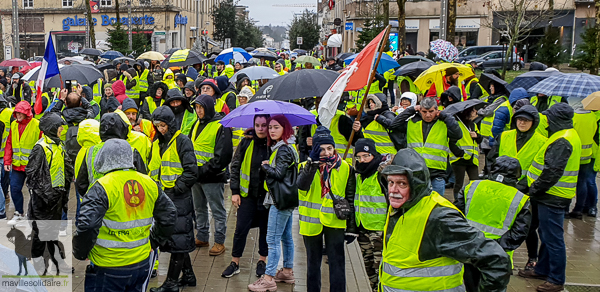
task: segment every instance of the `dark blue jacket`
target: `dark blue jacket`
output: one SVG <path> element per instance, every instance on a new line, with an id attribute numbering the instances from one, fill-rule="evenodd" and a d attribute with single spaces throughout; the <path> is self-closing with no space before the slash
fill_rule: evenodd
<path id="1" fill-rule="evenodd" d="M 494 138 L 500 135 L 504 131 L 506 124 L 510 125 L 511 118 L 512 116 L 508 108 L 500 106 L 495 112 L 493 124 L 492 129 L 492 137 L 490 137 L 490 146 L 494 146 Z M 521 99 L 526 98 L 528 99 L 530 96 L 525 89 L 521 88 L 517 88 L 512 91 L 509 97 L 509 102 L 512 107 L 515 103 L 515 102 Z"/>

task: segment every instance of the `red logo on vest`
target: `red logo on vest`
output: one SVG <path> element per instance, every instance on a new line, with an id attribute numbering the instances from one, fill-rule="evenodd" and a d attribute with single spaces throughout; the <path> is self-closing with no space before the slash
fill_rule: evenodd
<path id="1" fill-rule="evenodd" d="M 137 181 L 133 180 L 130 180 L 125 183 L 124 190 L 124 196 L 126 204 L 133 208 L 140 206 L 144 202 L 145 198 L 145 192 L 141 184 Z"/>

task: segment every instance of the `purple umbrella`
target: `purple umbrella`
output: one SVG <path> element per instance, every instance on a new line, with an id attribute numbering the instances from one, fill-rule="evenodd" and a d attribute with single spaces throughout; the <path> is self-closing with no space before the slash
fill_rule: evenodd
<path id="1" fill-rule="evenodd" d="M 284 115 L 289 121 L 292 126 L 296 126 L 316 124 L 316 116 L 300 106 L 287 102 L 271 100 L 262 100 L 240 106 L 231 112 L 219 122 L 226 127 L 232 127 L 249 128 L 253 127 L 254 117 L 256 115 Z"/>

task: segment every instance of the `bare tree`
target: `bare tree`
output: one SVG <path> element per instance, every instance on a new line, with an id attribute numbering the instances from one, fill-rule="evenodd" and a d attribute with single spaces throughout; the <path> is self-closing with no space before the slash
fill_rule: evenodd
<path id="1" fill-rule="evenodd" d="M 403 53 L 406 49 L 405 45 L 406 33 L 405 16 L 406 10 L 405 8 L 406 0 L 397 0 L 398 12 L 398 50 Z"/>
<path id="2" fill-rule="evenodd" d="M 457 14 L 457 0 L 448 0 L 447 3 L 448 4 L 447 11 L 447 25 L 446 30 L 447 34 L 446 37 L 446 41 L 448 41 L 454 45 L 455 37 L 456 18 Z"/>
<path id="3" fill-rule="evenodd" d="M 490 9 L 493 17 L 483 22 L 483 25 L 495 31 L 508 40 L 508 52 L 513 52 L 515 45 L 528 37 L 532 31 L 539 27 L 541 23 L 550 19 L 556 16 L 553 12 L 555 7 L 550 6 L 549 0 L 502 0 L 498 1 L 488 1 L 486 6 Z M 511 59 L 512 53 L 507 53 L 505 57 L 505 64 Z M 502 71 L 502 78 L 506 73 L 506 67 Z"/>
<path id="4" fill-rule="evenodd" d="M 384 0 L 382 1 L 383 17 L 383 26 L 386 27 L 389 23 L 389 15 L 390 17 L 389 10 L 389 0 Z"/>
<path id="5" fill-rule="evenodd" d="M 590 74 L 597 75 L 598 73 L 598 68 L 600 64 L 600 46 L 597 45 L 600 44 L 600 30 L 597 30 L 596 43 L 596 53 L 594 57 L 592 69 L 590 70 Z M 597 28 L 600 24 L 600 0 L 595 0 L 595 8 L 596 12 L 595 19 L 595 25 Z"/>

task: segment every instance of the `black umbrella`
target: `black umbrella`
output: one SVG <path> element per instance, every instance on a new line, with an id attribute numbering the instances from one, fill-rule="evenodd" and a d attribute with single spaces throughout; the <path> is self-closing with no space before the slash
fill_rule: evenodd
<path id="1" fill-rule="evenodd" d="M 336 60 L 343 60 L 350 56 L 351 56 L 355 53 L 341 53 L 336 56 L 335 57 Z"/>
<path id="2" fill-rule="evenodd" d="M 508 90 L 508 83 L 495 75 L 490 73 L 482 73 L 480 78 L 479 80 L 479 84 L 487 91 L 489 91 L 490 85 L 492 81 L 496 83 L 495 86 L 499 86 L 501 88 L 495 88 L 496 93 L 502 92 L 504 91 L 508 93 L 512 90 Z"/>
<path id="3" fill-rule="evenodd" d="M 165 55 L 169 55 L 174 53 L 175 52 L 179 50 L 181 50 L 181 48 L 172 48 L 164 52 Z"/>
<path id="4" fill-rule="evenodd" d="M 278 59 L 278 57 L 275 53 L 263 51 L 259 51 L 255 53 L 250 53 L 250 54 L 252 57 L 260 59 L 261 58 L 265 58 L 265 60 L 272 61 L 274 61 Z"/>
<path id="5" fill-rule="evenodd" d="M 96 68 L 102 72 L 105 70 L 110 69 L 115 69 L 115 65 L 114 65 L 111 63 L 104 63 L 96 65 Z"/>
<path id="6" fill-rule="evenodd" d="M 92 48 L 85 48 L 80 51 L 80 54 L 82 54 L 94 56 L 98 56 L 102 55 L 103 52 L 101 50 Z"/>
<path id="7" fill-rule="evenodd" d="M 329 70 L 306 69 L 302 69 L 271 80 L 261 87 L 250 101 L 265 100 L 292 100 L 310 97 L 319 97 L 324 95 L 339 75 L 337 72 Z"/>
<path id="8" fill-rule="evenodd" d="M 416 55 L 412 55 L 410 56 L 406 56 L 399 59 L 398 62 L 401 66 L 414 62 L 422 61 L 431 63 L 433 66 L 436 63 L 431 60 L 421 56 Z"/>
<path id="9" fill-rule="evenodd" d="M 488 104 L 483 101 L 478 99 L 471 99 L 469 100 L 452 104 L 447 107 L 443 110 L 446 113 L 450 115 L 455 115 L 464 111 L 470 108 L 480 109 Z"/>
<path id="10" fill-rule="evenodd" d="M 399 76 L 407 76 L 411 77 L 412 80 L 414 80 L 424 71 L 430 68 L 433 64 L 429 62 L 423 61 L 416 61 L 418 62 L 414 62 L 401 66 L 394 74 L 394 75 Z"/>
<path id="11" fill-rule="evenodd" d="M 194 51 L 190 50 L 188 50 L 188 54 L 185 60 L 176 62 L 170 62 L 171 58 L 176 54 L 172 54 L 162 62 L 161 61 L 161 66 L 162 68 L 185 66 L 189 66 L 191 65 L 203 63 L 203 62 L 208 59 L 204 56 Z"/>
<path id="12" fill-rule="evenodd" d="M 541 81 L 551 76 L 564 74 L 556 70 L 549 71 L 533 71 L 522 74 L 517 77 L 506 87 L 511 90 L 521 87 L 527 90 L 535 85 Z"/>
<path id="13" fill-rule="evenodd" d="M 94 66 L 88 65 L 72 64 L 74 65 L 66 65 L 59 69 L 61 75 L 56 75 L 50 78 L 45 80 L 44 86 L 50 88 L 61 88 L 61 76 L 63 81 L 72 80 L 76 80 L 79 84 L 83 85 L 87 85 L 91 84 L 96 81 L 100 78 L 104 77 L 102 73 L 97 69 Z M 37 80 L 37 75 L 39 74 L 39 70 L 31 76 L 30 80 Z"/>
<path id="14" fill-rule="evenodd" d="M 117 57 L 119 58 L 115 58 L 112 63 L 115 64 L 120 63 L 124 63 L 126 60 L 129 61 L 130 66 L 133 66 L 133 62 L 134 64 L 136 61 L 135 59 L 128 57 Z"/>
<path id="15" fill-rule="evenodd" d="M 251 52 L 255 50 L 255 48 L 253 47 L 246 47 L 244 50 L 248 52 Z"/>
<path id="16" fill-rule="evenodd" d="M 203 63 L 211 65 L 215 65 L 215 60 L 217 56 L 218 55 L 212 55 L 212 56 L 204 61 L 203 62 Z"/>

